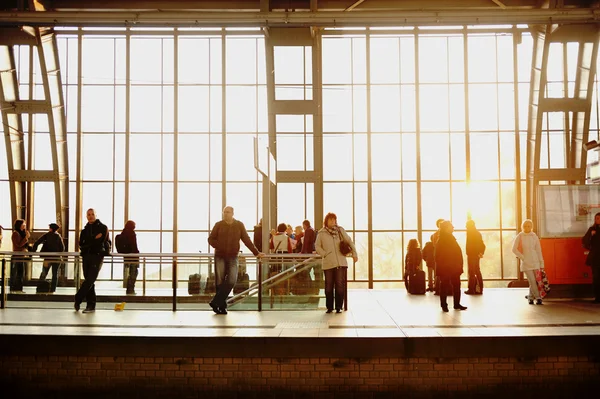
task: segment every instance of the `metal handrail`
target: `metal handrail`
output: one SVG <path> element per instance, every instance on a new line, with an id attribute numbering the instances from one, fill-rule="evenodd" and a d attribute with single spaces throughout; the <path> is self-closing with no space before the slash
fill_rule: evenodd
<path id="1" fill-rule="evenodd" d="M 228 304 L 234 305 L 258 294 L 258 311 L 262 310 L 262 296 L 263 288 L 270 289 L 275 285 L 288 280 L 299 273 L 319 263 L 322 259 L 320 255 L 314 254 L 268 254 L 257 260 L 256 283 L 246 290 L 233 296 L 228 300 Z M 142 290 L 144 297 L 146 293 L 147 265 L 155 261 L 163 265 L 172 262 L 173 311 L 177 310 L 177 291 L 178 285 L 177 272 L 178 266 L 195 264 L 199 261 L 200 268 L 204 264 L 209 268 L 208 273 L 210 277 L 214 272 L 214 254 L 200 253 L 143 253 L 133 254 L 113 253 L 104 258 L 104 263 L 110 263 L 112 268 L 126 258 L 138 258 L 138 263 L 142 268 Z M 0 308 L 5 306 L 7 296 L 5 287 L 7 279 L 7 274 L 6 262 L 13 256 L 25 256 L 32 260 L 38 261 L 53 257 L 59 262 L 74 265 L 73 280 L 76 290 L 81 286 L 81 267 L 82 255 L 78 252 L 38 252 L 0 251 L 0 257 L 2 261 L 2 270 L 0 271 L 3 275 Z M 288 268 L 273 276 L 263 279 L 262 267 L 271 263 L 279 264 L 287 260 L 291 263 Z M 97 281 L 115 281 L 112 270 L 111 271 L 109 280 L 100 279 Z M 243 258 L 254 258 L 252 254 L 239 254 Z"/>
<path id="2" fill-rule="evenodd" d="M 261 275 L 259 275 L 258 283 L 226 300 L 228 305 L 234 305 L 243 301 L 263 291 L 263 289 L 269 289 L 280 283 L 288 280 L 294 276 L 307 269 L 314 266 L 316 260 L 322 260 L 321 255 L 311 254 L 302 254 L 311 256 L 301 262 L 293 265 L 289 268 L 275 275 L 263 280 Z M 268 256 L 268 258 L 278 258 L 276 259 L 286 258 L 297 259 L 299 254 L 277 254 Z"/>

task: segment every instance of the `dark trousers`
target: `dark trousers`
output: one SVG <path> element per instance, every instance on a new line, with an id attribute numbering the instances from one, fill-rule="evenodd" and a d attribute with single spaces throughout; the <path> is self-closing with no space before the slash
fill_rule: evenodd
<path id="1" fill-rule="evenodd" d="M 58 270 L 60 265 L 60 261 L 48 260 L 44 260 L 43 265 L 42 271 L 39 277 L 40 283 L 45 280 L 51 268 L 52 273 L 51 286 L 50 291 L 55 292 L 57 286 L 58 276 Z"/>
<path id="2" fill-rule="evenodd" d="M 210 303 L 217 308 L 226 309 L 227 305 L 226 301 L 237 281 L 238 271 L 238 256 L 220 257 L 215 256 L 215 277 L 216 293 Z"/>
<path id="3" fill-rule="evenodd" d="M 336 267 L 336 268 L 324 270 L 325 282 L 325 286 L 326 306 L 328 310 L 332 310 L 334 303 L 334 288 L 335 290 L 335 309 L 341 311 L 346 292 L 347 267 Z"/>
<path id="4" fill-rule="evenodd" d="M 11 262 L 10 279 L 10 291 L 23 291 L 23 284 L 25 265 L 25 261 L 23 261 L 22 257 L 18 259 L 13 258 Z"/>
<path id="5" fill-rule="evenodd" d="M 130 263 L 125 263 L 125 267 L 128 268 L 128 275 L 126 291 L 128 293 L 133 293 L 134 291 L 135 285 L 139 271 L 139 264 L 136 262 L 132 262 Z"/>
<path id="6" fill-rule="evenodd" d="M 594 294 L 596 300 L 600 301 L 600 263 L 597 263 L 591 267 L 592 271 L 593 287 Z"/>
<path id="7" fill-rule="evenodd" d="M 460 299 L 461 295 L 460 286 L 460 275 L 450 276 L 445 276 L 439 276 L 439 283 L 440 303 L 443 308 L 447 307 L 447 301 L 448 285 L 452 286 L 453 297 L 454 307 L 460 306 Z"/>
<path id="8" fill-rule="evenodd" d="M 467 256 L 468 264 L 468 289 L 469 293 L 483 293 L 483 283 L 482 276 L 480 268 L 480 256 Z M 479 290 L 477 290 L 477 285 L 479 285 Z"/>
<path id="9" fill-rule="evenodd" d="M 103 256 L 92 254 L 83 254 L 83 272 L 85 280 L 75 295 L 75 303 L 80 304 L 85 300 L 87 309 L 95 309 L 96 303 L 95 282 L 101 269 L 103 262 Z"/>

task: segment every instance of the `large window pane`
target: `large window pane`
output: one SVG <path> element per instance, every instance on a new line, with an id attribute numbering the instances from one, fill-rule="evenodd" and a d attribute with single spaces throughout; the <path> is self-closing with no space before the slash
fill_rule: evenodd
<path id="1" fill-rule="evenodd" d="M 447 38 L 443 37 L 433 37 L 421 36 L 419 39 L 419 78 L 422 83 L 439 83 L 448 81 L 448 57 Z"/>
<path id="2" fill-rule="evenodd" d="M 249 135 L 233 134 L 229 134 L 227 137 L 227 150 L 226 163 L 227 173 L 226 180 L 229 181 L 241 180 L 246 181 L 255 181 L 257 178 L 257 173 L 254 165 L 253 136 Z"/>
<path id="3" fill-rule="evenodd" d="M 401 165 L 400 154 L 400 134 L 373 134 L 371 141 L 371 168 L 373 180 L 400 180 Z"/>
<path id="4" fill-rule="evenodd" d="M 439 134 L 422 134 L 420 143 L 421 147 L 421 178 L 424 180 L 447 180 L 450 178 L 449 173 L 449 135 L 444 133 Z"/>
<path id="5" fill-rule="evenodd" d="M 132 183 L 130 186 L 129 209 L 129 219 L 136 221 L 136 228 L 140 230 L 156 230 L 160 229 L 160 212 L 156 211 L 161 209 L 161 187 L 160 183 Z"/>
<path id="6" fill-rule="evenodd" d="M 376 132 L 400 132 L 400 95 L 399 86 L 371 86 L 371 131 Z"/>
<path id="7" fill-rule="evenodd" d="M 178 123 L 179 132 L 208 132 L 211 121 L 211 108 L 214 104 L 211 100 L 209 89 L 207 86 L 183 86 L 179 88 L 178 117 Z M 220 103 L 220 95 L 218 99 Z"/>
<path id="8" fill-rule="evenodd" d="M 244 223 L 247 230 L 252 230 L 252 228 L 258 221 L 260 219 L 257 213 L 257 187 L 256 183 L 234 183 L 226 185 L 227 195 L 227 205 L 234 207 L 234 217 Z"/>
<path id="9" fill-rule="evenodd" d="M 349 38 L 324 38 L 322 44 L 322 54 L 323 76 L 322 78 L 323 84 L 348 84 L 352 83 L 352 44 L 353 39 Z"/>
<path id="10" fill-rule="evenodd" d="M 198 38 L 180 37 L 178 44 L 178 78 L 180 84 L 205 84 L 209 83 L 210 59 L 209 39 L 203 38 Z"/>
<path id="11" fill-rule="evenodd" d="M 114 84 L 114 75 L 115 69 L 114 65 L 115 61 L 115 39 L 111 38 L 94 37 L 90 36 L 84 36 L 82 42 L 82 82 L 84 85 L 89 84 Z"/>
<path id="12" fill-rule="evenodd" d="M 257 90 L 255 86 L 227 86 L 227 132 L 257 132 Z"/>
<path id="13" fill-rule="evenodd" d="M 130 122 L 130 128 L 132 132 L 160 132 L 162 127 L 161 120 L 163 102 L 162 99 L 162 89 L 158 86 L 132 86 L 131 90 L 130 113 L 131 117 Z"/>
<path id="14" fill-rule="evenodd" d="M 178 172 L 180 180 L 209 180 L 209 162 L 211 153 L 209 143 L 209 136 L 205 134 L 201 135 L 180 134 L 178 138 L 179 145 L 178 154 L 179 165 Z"/>
<path id="15" fill-rule="evenodd" d="M 497 86 L 494 84 L 490 85 L 476 84 L 469 84 L 469 113 L 470 127 L 472 130 L 493 131 L 498 130 L 497 94 Z"/>
<path id="16" fill-rule="evenodd" d="M 162 148 L 160 135 L 146 134 L 147 135 L 132 134 L 130 138 L 130 180 L 160 180 L 161 176 L 161 154 Z"/>
<path id="17" fill-rule="evenodd" d="M 325 183 L 323 186 L 324 197 L 323 195 L 323 206 L 324 214 L 331 212 L 336 213 L 339 225 L 343 226 L 347 230 L 354 230 L 352 212 L 353 214 L 352 187 L 352 183 Z"/>
<path id="18" fill-rule="evenodd" d="M 486 246 L 486 250 L 484 256 L 481 260 L 480 264 L 482 275 L 484 279 L 497 279 L 501 278 L 501 267 L 502 263 L 501 258 L 500 232 L 496 231 L 482 231 L 482 237 Z"/>
<path id="19" fill-rule="evenodd" d="M 498 164 L 498 140 L 497 133 L 490 134 L 478 133 L 470 134 L 470 138 L 471 180 L 497 179 L 499 177 Z"/>
<path id="20" fill-rule="evenodd" d="M 372 37 L 370 41 L 370 60 L 371 84 L 387 83 L 400 83 L 399 44 L 398 38 L 388 37 Z"/>
<path id="21" fill-rule="evenodd" d="M 431 86 L 422 86 L 420 90 L 421 130 L 424 131 L 443 131 L 449 129 L 449 121 L 448 90 L 448 86 L 444 85 L 433 85 Z"/>
<path id="22" fill-rule="evenodd" d="M 402 199 L 403 211 L 402 217 L 404 230 L 417 230 L 417 196 L 416 183 L 403 183 Z"/>
<path id="23" fill-rule="evenodd" d="M 323 178 L 325 181 L 338 180 L 352 180 L 352 157 L 323 156 Z M 323 136 L 323 154 L 352 154 L 352 135 L 334 135 L 328 134 Z"/>
<path id="24" fill-rule="evenodd" d="M 449 219 L 451 214 L 450 209 L 450 187 L 449 183 L 422 183 L 421 187 L 422 215 L 422 224 L 423 228 L 435 228 L 435 224 L 436 220 L 441 218 L 445 219 Z"/>
<path id="25" fill-rule="evenodd" d="M 162 82 L 162 68 L 163 63 L 162 56 L 162 40 L 156 38 L 134 37 L 131 40 L 131 55 L 130 59 L 131 65 L 131 79 L 133 84 L 158 84 Z"/>
<path id="26" fill-rule="evenodd" d="M 114 87 L 82 86 L 82 121 L 82 132 L 95 132 L 108 131 L 112 132 L 114 129 Z"/>
<path id="27" fill-rule="evenodd" d="M 208 201 L 209 195 L 208 188 L 208 184 L 204 183 L 179 183 L 178 190 L 178 228 L 181 230 L 199 230 L 212 228 L 209 224 L 208 214 L 209 206 Z"/>
<path id="28" fill-rule="evenodd" d="M 294 227 L 301 224 L 305 217 L 304 207 L 306 195 L 304 183 L 279 183 L 277 186 L 278 206 L 277 213 L 277 224 L 282 223 L 290 224 Z M 332 212 L 338 214 L 338 218 L 340 217 L 337 211 L 333 210 Z M 273 229 L 277 226 L 273 223 Z"/>
<path id="29" fill-rule="evenodd" d="M 50 223 L 56 222 L 56 207 L 54 191 L 54 183 L 50 182 L 34 182 L 34 202 L 35 226 L 30 226 L 28 222 L 27 230 L 31 230 L 33 228 L 47 231 L 49 222 Z M 6 236 L 5 239 L 10 242 L 9 231 L 5 231 Z M 4 225 L 5 229 L 9 230 L 12 223 Z"/>
<path id="30" fill-rule="evenodd" d="M 470 82 L 496 82 L 496 40 L 495 36 L 482 36 L 470 35 L 468 38 L 468 49 L 469 59 L 468 57 L 469 78 Z"/>
<path id="31" fill-rule="evenodd" d="M 97 218 L 101 220 L 103 224 L 107 225 L 109 229 L 113 229 L 113 189 L 112 183 L 83 183 L 83 189 L 82 193 L 83 200 L 82 215 L 77 215 L 75 216 L 81 218 L 84 226 L 87 222 L 85 216 L 87 209 L 93 208 L 96 212 Z"/>
<path id="32" fill-rule="evenodd" d="M 402 135 L 402 180 L 416 180 L 416 175 L 417 157 L 418 155 L 416 145 L 416 134 L 403 133 Z"/>
<path id="33" fill-rule="evenodd" d="M 82 158 L 83 168 L 83 180 L 112 180 L 114 168 L 112 164 L 113 160 L 113 134 L 83 134 L 83 154 Z M 49 151 L 48 147 L 45 151 Z"/>
<path id="34" fill-rule="evenodd" d="M 402 230 L 401 217 L 402 208 L 401 203 L 401 183 L 373 183 L 372 196 L 373 206 L 372 210 L 373 214 L 373 230 Z"/>
<path id="35" fill-rule="evenodd" d="M 352 92 L 349 87 L 337 86 L 323 86 L 323 132 L 348 132 L 352 131 L 352 124 L 353 120 L 352 115 L 353 111 L 352 106 Z"/>
<path id="36" fill-rule="evenodd" d="M 472 219 L 476 221 L 478 227 L 483 229 L 496 228 L 500 228 L 499 213 L 499 190 L 497 182 L 471 182 L 468 191 L 468 196 L 467 200 L 469 208 L 471 212 Z"/>
<path id="37" fill-rule="evenodd" d="M 226 81 L 230 84 L 257 84 L 257 43 L 255 38 L 228 38 L 226 44 L 227 59 L 226 60 Z M 280 73 L 279 65 L 276 63 L 276 76 Z M 276 48 L 276 62 L 278 59 L 277 54 L 279 48 Z"/>
<path id="38" fill-rule="evenodd" d="M 402 234 L 399 232 L 392 232 L 388 233 L 373 233 L 373 276 L 375 280 L 398 280 L 402 279 L 403 256 L 403 245 Z"/>

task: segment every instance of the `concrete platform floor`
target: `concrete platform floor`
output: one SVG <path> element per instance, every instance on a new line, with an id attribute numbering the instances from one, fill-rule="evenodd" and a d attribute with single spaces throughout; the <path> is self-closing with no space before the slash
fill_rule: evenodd
<path id="1" fill-rule="evenodd" d="M 166 304 L 128 303 L 124 311 L 113 311 L 114 303 L 98 303 L 96 312 L 88 314 L 73 311 L 72 303 L 62 302 L 9 301 L 6 309 L 0 310 L 0 334 L 33 335 L 136 336 L 161 337 L 416 337 L 483 337 L 600 335 L 600 306 L 588 300 L 548 299 L 541 305 L 529 305 L 524 297 L 528 289 L 489 288 L 482 297 L 463 295 L 461 303 L 469 308 L 463 312 L 452 310 L 452 298 L 449 296 L 450 312 L 444 314 L 439 307 L 439 298 L 429 293 L 424 296 L 410 296 L 403 290 L 349 290 L 349 310 L 340 314 L 325 314 L 324 309 L 296 311 L 252 311 L 231 309 L 228 315 L 215 315 L 206 304 L 181 304 L 177 312 L 172 312 Z"/>

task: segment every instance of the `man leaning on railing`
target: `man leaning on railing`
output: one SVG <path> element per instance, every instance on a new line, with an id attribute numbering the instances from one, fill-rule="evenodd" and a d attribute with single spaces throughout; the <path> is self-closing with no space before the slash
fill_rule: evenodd
<path id="1" fill-rule="evenodd" d="M 209 244 L 215 249 L 215 277 L 216 293 L 209 304 L 216 314 L 227 314 L 227 299 L 231 291 L 237 282 L 238 268 L 238 256 L 240 249 L 240 240 L 242 240 L 247 248 L 257 257 L 260 258 L 265 255 L 256 248 L 249 237 L 245 227 L 243 223 L 233 218 L 234 212 L 233 207 L 227 205 L 223 210 L 223 220 L 216 223 L 212 230 L 208 239 Z"/>

